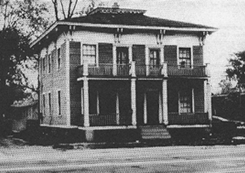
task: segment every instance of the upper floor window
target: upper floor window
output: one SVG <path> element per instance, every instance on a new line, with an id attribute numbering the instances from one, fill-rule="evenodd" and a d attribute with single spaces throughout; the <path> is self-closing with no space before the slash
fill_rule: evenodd
<path id="1" fill-rule="evenodd" d="M 44 73 L 45 71 L 45 67 L 46 66 L 45 62 L 46 64 L 45 59 L 46 59 L 45 56 L 42 60 L 42 67 Z"/>
<path id="2" fill-rule="evenodd" d="M 48 73 L 51 73 L 51 68 L 52 62 L 51 64 L 52 61 L 50 53 L 48 56 Z"/>
<path id="3" fill-rule="evenodd" d="M 191 48 L 179 48 L 179 64 L 181 68 L 190 68 L 191 66 Z"/>
<path id="4" fill-rule="evenodd" d="M 160 63 L 160 50 L 158 49 L 150 49 L 149 52 L 149 56 L 150 66 L 153 67 L 159 67 Z"/>
<path id="5" fill-rule="evenodd" d="M 96 45 L 94 45 L 84 44 L 82 50 L 83 48 L 83 62 L 85 62 L 89 64 L 96 64 Z"/>
<path id="6" fill-rule="evenodd" d="M 179 112 L 182 113 L 191 113 L 192 111 L 192 105 L 193 107 L 192 103 L 193 105 L 192 100 L 192 89 L 183 89 L 185 90 L 181 90 L 179 93 L 179 110 L 180 108 Z"/>
<path id="7" fill-rule="evenodd" d="M 57 53 L 57 68 L 60 69 L 61 65 L 61 55 L 60 48 L 58 48 Z"/>
<path id="8" fill-rule="evenodd" d="M 128 64 L 129 63 L 128 48 L 126 47 L 117 47 L 116 51 L 117 55 L 117 64 Z"/>

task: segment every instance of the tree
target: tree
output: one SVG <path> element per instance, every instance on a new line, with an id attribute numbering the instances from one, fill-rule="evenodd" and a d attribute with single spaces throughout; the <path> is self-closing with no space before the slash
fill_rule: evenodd
<path id="1" fill-rule="evenodd" d="M 32 56 L 32 53 L 30 49 L 29 44 L 31 40 L 36 38 L 48 25 L 48 21 L 43 17 L 47 11 L 45 4 L 30 0 L 10 0 L 2 0 L 0 4 L 0 20 L 3 21 L 2 25 L 0 29 L 0 122 L 3 114 L 8 114 L 9 108 L 15 99 L 16 100 L 21 99 L 25 96 L 25 92 L 27 88 L 33 91 L 37 90 L 30 83 L 30 82 L 26 76 L 25 71 L 31 67 L 34 70 L 36 70 L 37 64 L 36 58 Z M 26 63 L 28 60 L 33 62 L 31 66 Z"/>
<path id="2" fill-rule="evenodd" d="M 223 80 L 220 81 L 219 85 L 221 88 L 221 94 L 228 94 L 234 91 L 235 88 L 233 86 L 231 82 L 231 81 L 223 79 Z"/>
<path id="3" fill-rule="evenodd" d="M 84 0 L 83 2 L 80 0 L 51 0 L 53 5 L 55 16 L 56 21 L 58 21 L 62 19 L 69 19 L 73 17 L 75 15 L 81 16 L 86 14 L 92 10 L 97 6 L 102 6 L 106 5 L 98 0 L 87 0 L 87 4 Z M 80 9 L 82 10 L 76 10 L 78 6 L 83 8 Z M 60 17 L 61 16 L 63 17 Z"/>
<path id="4" fill-rule="evenodd" d="M 230 61 L 229 62 L 231 66 L 232 67 L 227 68 L 226 72 L 228 77 L 233 80 L 237 81 L 237 87 L 240 88 L 244 88 L 245 86 L 245 51 L 241 51 L 243 52 L 234 53 L 232 58 L 228 60 Z"/>

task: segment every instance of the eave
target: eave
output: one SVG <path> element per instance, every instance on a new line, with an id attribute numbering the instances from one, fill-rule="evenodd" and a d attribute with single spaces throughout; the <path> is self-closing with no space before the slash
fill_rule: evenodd
<path id="1" fill-rule="evenodd" d="M 186 27 L 171 27 L 153 26 L 148 26 L 130 25 L 111 24 L 101 24 L 83 23 L 69 22 L 63 21 L 59 21 L 55 23 L 48 29 L 38 38 L 30 44 L 31 48 L 32 48 L 44 38 L 48 36 L 52 31 L 60 25 L 61 26 L 73 26 L 97 28 L 122 28 L 127 29 L 146 30 L 158 30 L 173 31 L 192 32 L 203 32 L 212 33 L 218 30 L 216 29 L 218 28 L 208 28 L 202 27 L 204 28 Z"/>

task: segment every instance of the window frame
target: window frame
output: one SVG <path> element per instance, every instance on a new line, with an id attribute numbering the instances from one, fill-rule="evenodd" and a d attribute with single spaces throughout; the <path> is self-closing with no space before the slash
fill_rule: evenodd
<path id="1" fill-rule="evenodd" d="M 61 50 L 59 47 L 57 50 L 57 70 L 61 69 Z"/>
<path id="2" fill-rule="evenodd" d="M 49 92 L 48 94 L 48 98 L 49 104 L 48 102 L 49 112 L 49 116 L 52 116 L 52 99 L 51 92 Z"/>
<path id="3" fill-rule="evenodd" d="M 194 94 L 194 88 L 185 88 L 181 89 L 178 93 L 178 111 L 180 115 L 185 114 L 193 114 L 195 113 Z M 188 92 L 190 94 L 188 99 L 186 99 L 190 102 L 188 103 L 183 103 L 183 102 L 181 103 L 182 98 L 181 97 L 183 92 Z M 181 104 L 190 104 L 190 107 L 182 107 L 184 108 L 180 107 L 183 105 Z M 185 109 L 190 109 L 190 111 L 182 111 Z"/>
<path id="4" fill-rule="evenodd" d="M 159 48 L 149 48 L 148 52 L 149 50 L 148 55 L 149 65 L 152 67 L 160 67 L 161 65 L 161 49 Z M 154 58 L 153 58 L 150 57 L 151 53 L 151 51 L 157 51 L 158 53 L 158 59 Z M 152 60 L 153 59 L 155 63 L 156 60 L 156 64 L 151 64 Z M 157 63 L 158 60 L 158 65 Z"/>
<path id="5" fill-rule="evenodd" d="M 43 116 L 47 115 L 46 114 L 46 102 L 45 93 L 43 93 L 42 96 L 43 96 L 42 99 L 42 104 Z"/>
<path id="6" fill-rule="evenodd" d="M 57 106 L 58 104 L 57 108 L 58 116 L 59 116 L 63 115 L 61 113 L 61 90 L 57 90 Z"/>
<path id="7" fill-rule="evenodd" d="M 178 46 L 177 49 L 177 64 L 179 69 L 192 69 L 193 67 L 193 51 L 192 46 Z M 180 49 L 185 49 L 187 50 L 188 48 L 190 57 L 189 59 L 190 63 L 189 65 L 185 65 L 183 66 L 179 63 L 181 63 L 181 59 L 185 59 L 183 58 L 180 59 Z"/>
<path id="8" fill-rule="evenodd" d="M 48 54 L 48 61 L 47 65 L 48 63 L 47 73 L 50 74 L 51 72 L 52 61 L 51 54 Z"/>
<path id="9" fill-rule="evenodd" d="M 90 57 L 88 56 L 93 57 L 94 57 L 94 63 L 92 64 L 93 63 L 88 63 L 88 65 L 95 65 L 95 67 L 98 63 L 98 57 L 97 59 L 98 55 L 97 55 L 98 53 L 97 46 L 98 48 L 97 44 L 93 44 L 85 43 L 81 45 L 82 55 L 81 63 L 84 64 L 85 57 Z M 85 54 L 85 50 L 84 48 L 85 46 L 89 46 L 94 47 L 94 55 L 91 56 L 91 54 Z"/>

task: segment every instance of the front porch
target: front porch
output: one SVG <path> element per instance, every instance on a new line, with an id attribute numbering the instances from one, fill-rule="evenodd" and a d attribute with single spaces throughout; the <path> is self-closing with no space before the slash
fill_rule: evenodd
<path id="1" fill-rule="evenodd" d="M 139 80 L 133 79 L 133 85 L 131 80 L 111 81 L 89 80 L 88 85 L 88 95 L 86 96 L 84 84 L 82 82 L 81 91 L 81 114 L 79 120 L 79 125 L 82 127 L 104 127 L 109 126 L 113 127 L 124 126 L 130 126 L 134 127 L 148 125 L 209 125 L 211 118 L 209 113 L 208 115 L 207 98 L 205 95 L 205 90 L 204 81 L 188 81 L 190 84 L 187 85 L 187 81 L 180 81 L 182 85 L 179 85 L 176 81 L 158 80 Z M 185 88 L 189 88 L 190 92 L 186 92 Z M 183 96 L 182 91 L 185 91 Z M 89 100 L 86 103 L 85 99 Z"/>

